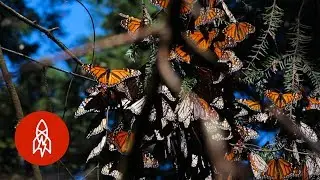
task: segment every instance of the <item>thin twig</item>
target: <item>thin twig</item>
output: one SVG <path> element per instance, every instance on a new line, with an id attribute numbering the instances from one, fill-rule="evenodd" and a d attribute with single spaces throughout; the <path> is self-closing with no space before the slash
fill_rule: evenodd
<path id="1" fill-rule="evenodd" d="M 59 162 L 65 169 L 73 180 L 75 180 L 75 178 L 72 174 L 71 172 L 61 160 L 59 160 Z"/>
<path id="2" fill-rule="evenodd" d="M 18 120 L 18 123 L 24 116 L 23 111 L 22 109 L 20 100 L 11 78 L 11 75 L 10 75 L 4 59 L 4 57 L 1 49 L 0 47 L 0 66 L 2 73 L 3 78 L 6 83 L 6 85 L 10 95 L 15 108 L 16 114 L 16 116 Z M 34 176 L 36 180 L 42 180 L 41 172 L 40 171 L 39 166 L 35 165 L 32 165 L 33 171 Z M 0 46 L 1 47 L 1 44 Z"/>
<path id="3" fill-rule="evenodd" d="M 126 44 L 130 44 L 141 40 L 151 35 L 156 35 L 160 32 L 162 31 L 163 27 L 161 24 L 155 24 L 154 26 L 141 28 L 141 29 L 133 34 L 126 33 L 122 33 L 105 37 L 100 39 L 96 41 L 95 46 L 96 51 L 100 51 L 107 48 L 111 48 L 119 46 Z M 70 51 L 76 56 L 80 57 L 88 53 L 89 50 L 91 49 L 92 45 L 91 43 L 87 43 L 74 48 L 71 48 Z M 50 59 L 51 60 L 63 60 L 68 59 L 69 55 L 66 52 L 62 51 L 51 55 L 44 56 L 44 57 L 39 59 L 39 61 Z"/>
<path id="4" fill-rule="evenodd" d="M 10 13 L 10 14 L 29 25 L 37 29 L 47 35 L 47 37 L 51 39 L 54 42 L 62 49 L 77 63 L 81 65 L 83 64 L 80 59 L 77 58 L 65 45 L 52 34 L 52 30 L 46 28 L 40 25 L 35 21 L 30 20 L 17 12 L 13 9 L 5 4 L 1 1 L 0 2 L 0 7 L 2 7 Z"/>
<path id="5" fill-rule="evenodd" d="M 42 67 L 49 68 L 62 72 L 67 73 L 65 74 L 69 74 L 73 76 L 88 80 L 96 82 L 97 81 L 93 79 L 76 73 L 66 71 L 56 67 L 52 66 L 51 65 L 40 62 L 26 55 L 9 49 L 2 47 L 1 48 L 1 49 L 7 52 L 15 54 L 25 58 L 30 61 L 38 64 Z"/>

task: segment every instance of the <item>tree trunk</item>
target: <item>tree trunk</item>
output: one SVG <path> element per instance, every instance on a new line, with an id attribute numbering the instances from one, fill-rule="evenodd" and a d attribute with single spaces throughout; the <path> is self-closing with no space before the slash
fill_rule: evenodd
<path id="1" fill-rule="evenodd" d="M 9 74 L 4 58 L 1 48 L 1 44 L 0 46 L 0 67 L 2 74 L 3 78 L 5 82 L 11 98 L 13 102 L 16 113 L 16 116 L 18 120 L 18 122 L 24 117 L 20 101 L 19 97 L 12 81 L 11 75 Z M 39 167 L 40 166 L 32 165 L 34 176 L 36 180 L 42 180 L 41 172 L 40 171 Z"/>

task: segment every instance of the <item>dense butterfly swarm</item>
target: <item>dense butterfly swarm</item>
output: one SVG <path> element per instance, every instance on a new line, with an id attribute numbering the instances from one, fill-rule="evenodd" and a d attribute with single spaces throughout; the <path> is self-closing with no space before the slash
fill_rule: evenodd
<path id="1" fill-rule="evenodd" d="M 223 1 L 219 2 L 211 0 L 202 3 L 199 17 L 192 17 L 190 13 L 195 2 L 194 0 L 184 0 L 180 12 L 183 23 L 188 25 L 182 35 L 190 40 L 203 52 L 210 51 L 215 53 L 222 68 L 214 68 L 204 60 L 194 55 L 185 44 L 172 44 L 169 60 L 175 72 L 183 79 L 181 92 L 176 98 L 163 82 L 158 85 L 147 121 L 142 122 L 144 128 L 140 130 L 143 136 L 139 151 L 140 158 L 135 167 L 142 169 L 136 177 L 144 179 L 152 178 L 155 174 L 176 179 L 214 179 L 215 174 L 222 176 L 210 163 L 204 141 L 204 134 L 208 134 L 212 141 L 226 141 L 228 146 L 225 150 L 225 159 L 234 163 L 248 162 L 252 170 L 252 176 L 256 179 L 318 179 L 320 174 L 320 157 L 308 150 L 303 140 L 298 137 L 290 138 L 283 132 L 278 133 L 274 144 L 268 143 L 262 147 L 249 143 L 260 136 L 255 129 L 262 126 L 274 126 L 279 123 L 263 106 L 275 107 L 289 113 L 288 107 L 296 104 L 303 99 L 307 102 L 302 108 L 303 112 L 320 110 L 320 101 L 315 97 L 305 97 L 300 93 L 282 93 L 275 90 L 265 90 L 264 96 L 269 101 L 265 104 L 253 99 L 244 99 L 230 98 L 230 83 L 234 74 L 239 72 L 243 66 L 242 62 L 231 49 L 255 32 L 255 27 L 247 22 L 238 22 Z M 141 118 L 141 114 L 146 103 L 146 83 L 150 77 L 150 67 L 154 66 L 155 56 L 157 52 L 158 39 L 151 36 L 134 45 L 146 44 L 152 47 L 150 61 L 139 70 L 131 69 L 110 69 L 89 64 L 83 66 L 83 69 L 95 77 L 98 83 L 86 91 L 88 95 L 81 104 L 75 114 L 76 118 L 90 112 L 95 115 L 88 130 L 87 139 L 97 136 L 102 139 L 89 154 L 87 161 L 95 160 L 102 166 L 101 173 L 116 179 L 121 179 L 124 169 L 119 167 L 120 162 L 127 156 L 132 147 L 135 134 L 135 125 Z M 153 22 L 144 11 L 142 19 L 120 14 L 124 18 L 120 25 L 133 34 L 142 27 L 148 26 Z M 316 133 L 307 123 L 295 121 L 303 134 L 313 142 L 317 142 L 318 138 Z M 165 10 L 169 4 L 169 0 L 151 0 L 152 3 Z M 233 179 L 230 174 L 223 178 Z M 201 130 L 201 123 L 205 128 Z"/>

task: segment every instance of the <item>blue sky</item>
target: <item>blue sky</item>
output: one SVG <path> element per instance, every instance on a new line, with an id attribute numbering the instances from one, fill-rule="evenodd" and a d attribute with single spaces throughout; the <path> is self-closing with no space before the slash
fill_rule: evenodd
<path id="1" fill-rule="evenodd" d="M 88 38 L 92 39 L 93 35 L 93 31 L 91 22 L 89 16 L 85 10 L 78 2 L 74 1 L 66 1 L 57 7 L 60 8 L 66 13 L 62 15 L 61 24 L 60 28 L 66 33 L 62 36 L 55 36 L 60 40 L 68 47 L 71 48 L 81 44 L 81 39 Z M 43 57 L 46 57 L 60 50 L 53 42 L 44 35 L 38 32 L 39 31 L 35 31 L 28 37 L 24 37 L 30 42 L 42 42 L 37 52 L 31 56 L 36 59 L 39 59 Z M 84 3 L 89 10 L 93 18 L 95 25 L 96 29 L 95 30 L 97 35 L 102 35 L 106 34 L 103 29 L 100 28 L 103 18 L 96 12 L 94 7 L 88 4 Z M 41 0 L 34 0 L 30 1 L 26 1 L 27 6 L 33 8 L 40 14 L 48 8 L 45 1 Z M 66 70 L 70 70 L 65 61 L 57 61 L 56 66 Z"/>

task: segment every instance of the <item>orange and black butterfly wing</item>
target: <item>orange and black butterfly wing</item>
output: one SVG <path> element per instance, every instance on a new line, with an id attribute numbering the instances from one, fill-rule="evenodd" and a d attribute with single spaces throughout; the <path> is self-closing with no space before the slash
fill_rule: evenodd
<path id="1" fill-rule="evenodd" d="M 211 8 L 215 7 L 216 3 L 216 0 L 207 0 L 208 3 L 208 7 Z"/>
<path id="2" fill-rule="evenodd" d="M 189 35 L 189 38 L 194 42 L 199 49 L 203 51 L 207 50 L 208 46 L 208 44 L 203 34 L 199 31 L 193 31 L 195 32 L 191 32 Z"/>
<path id="3" fill-rule="evenodd" d="M 230 38 L 226 38 L 222 41 L 217 41 L 213 43 L 214 47 L 221 49 L 227 48 L 231 48 L 236 46 L 236 42 Z"/>
<path id="4" fill-rule="evenodd" d="M 256 111 L 260 111 L 261 110 L 261 106 L 259 102 L 257 101 L 255 101 L 247 99 L 241 99 L 238 101 L 242 104 L 243 104 L 252 110 Z"/>
<path id="5" fill-rule="evenodd" d="M 199 31 L 194 31 L 189 33 L 189 37 L 196 45 L 201 51 L 206 51 L 210 47 L 212 40 L 216 37 L 218 33 L 218 29 L 214 29 L 214 30 L 208 32 L 207 37 L 206 37 Z"/>
<path id="6" fill-rule="evenodd" d="M 278 160 L 277 166 L 278 164 L 279 179 L 284 179 L 291 175 L 293 171 L 292 165 L 287 161 L 281 158 L 279 159 Z"/>
<path id="7" fill-rule="evenodd" d="M 244 22 L 235 22 L 237 23 L 232 23 L 228 25 L 228 26 L 224 28 L 223 33 L 228 37 L 232 39 L 237 42 L 240 42 L 244 40 L 250 33 L 254 33 L 255 32 L 255 28 L 251 24 Z"/>
<path id="8" fill-rule="evenodd" d="M 190 63 L 191 59 L 191 57 L 189 53 L 184 50 L 183 51 L 183 46 L 179 46 L 175 48 L 174 51 L 175 54 L 177 59 L 183 62 Z"/>
<path id="9" fill-rule="evenodd" d="M 129 78 L 133 77 L 138 76 L 141 74 L 140 71 L 131 69 L 117 69 L 115 70 L 111 70 L 108 77 L 108 84 L 106 84 L 110 87 L 114 86 Z"/>
<path id="10" fill-rule="evenodd" d="M 130 149 L 133 142 L 133 133 L 124 131 L 120 131 L 119 134 L 118 132 L 115 138 L 115 141 L 119 151 L 124 154 L 128 153 L 128 152 Z"/>
<path id="11" fill-rule="evenodd" d="M 268 168 L 266 172 L 265 171 L 265 175 L 272 178 L 273 179 L 277 179 L 278 177 L 278 172 L 277 168 L 276 161 L 277 160 L 273 159 L 269 161 L 267 165 L 268 165 Z"/>
<path id="12" fill-rule="evenodd" d="M 127 30 L 129 31 L 127 32 L 133 33 L 137 31 L 142 25 L 142 21 L 139 19 L 134 17 L 130 17 L 126 15 L 121 15 L 125 17 L 126 18 L 120 21 L 120 25 Z"/>
<path id="13" fill-rule="evenodd" d="M 170 2 L 170 0 L 151 0 L 151 3 L 162 8 L 167 8 Z"/>
<path id="14" fill-rule="evenodd" d="M 100 83 L 104 84 L 108 84 L 108 81 L 109 69 L 97 66 L 93 66 L 89 64 L 87 64 L 82 66 L 84 70 L 94 76 L 95 79 Z"/>
<path id="15" fill-rule="evenodd" d="M 196 0 L 183 0 L 182 3 L 181 9 L 180 10 L 180 14 L 189 14 L 191 11 L 193 7 L 193 5 L 195 1 Z"/>
<path id="16" fill-rule="evenodd" d="M 307 168 L 306 164 L 303 165 L 302 174 L 302 180 L 309 180 L 308 167 Z"/>
<path id="17" fill-rule="evenodd" d="M 273 104 L 280 108 L 283 108 L 284 107 L 282 103 L 281 102 L 281 94 L 277 92 L 269 90 L 268 89 L 265 93 L 265 96 L 269 98 L 272 102 Z"/>
<path id="18" fill-rule="evenodd" d="M 213 9 L 208 9 L 205 14 L 205 19 L 207 24 L 208 23 L 212 22 L 217 19 L 221 19 L 225 14 L 223 13 L 225 12 L 220 9 L 216 8 L 211 8 Z"/>

